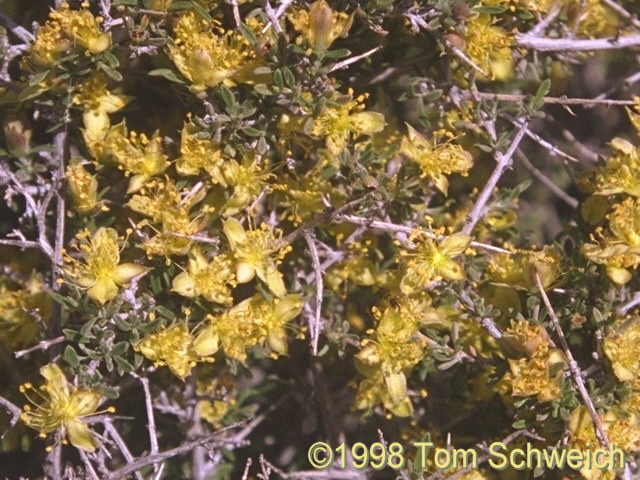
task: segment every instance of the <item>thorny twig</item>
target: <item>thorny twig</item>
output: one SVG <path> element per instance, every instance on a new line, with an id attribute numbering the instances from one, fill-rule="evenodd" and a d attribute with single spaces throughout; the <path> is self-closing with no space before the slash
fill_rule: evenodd
<path id="1" fill-rule="evenodd" d="M 557 3 L 551 7 L 545 18 L 540 21 L 530 30 L 529 30 L 528 34 L 534 36 L 538 36 L 544 33 L 551 23 L 558 17 L 562 10 L 562 5 Z"/>
<path id="2" fill-rule="evenodd" d="M 561 96 L 560 97 L 544 96 L 539 99 L 545 104 L 568 105 L 575 105 L 592 106 L 596 105 L 611 106 L 631 106 L 635 105 L 635 100 L 621 100 L 601 98 L 581 98 Z M 531 99 L 533 96 L 526 94 L 502 94 L 498 93 L 474 91 L 475 92 L 461 92 L 462 98 L 476 98 L 506 102 L 522 102 Z"/>
<path id="3" fill-rule="evenodd" d="M 0 12 L 0 23 L 10 30 L 17 38 L 26 44 L 30 44 L 34 42 L 35 38 L 33 34 L 18 24 L 12 19 L 6 15 Z"/>
<path id="4" fill-rule="evenodd" d="M 461 50 L 455 46 L 449 41 L 445 39 L 445 44 L 449 50 L 455 54 L 461 61 L 471 67 L 471 68 L 485 77 L 490 77 L 490 75 L 486 72 L 478 65 L 467 55 Z"/>
<path id="5" fill-rule="evenodd" d="M 312 344 L 312 351 L 314 356 L 317 356 L 319 336 L 322 328 L 321 314 L 322 308 L 324 286 L 323 285 L 323 277 L 317 249 L 315 243 L 315 238 L 311 231 L 304 231 L 304 237 L 310 251 L 315 277 L 316 288 L 315 301 L 315 312 L 313 318 L 310 322 L 310 332 Z"/>
<path id="6" fill-rule="evenodd" d="M 579 163 L 578 159 L 572 156 L 561 150 L 556 146 L 549 142 L 545 140 L 537 134 L 531 131 L 531 129 L 527 128 L 525 134 L 530 138 L 539 145 L 548 151 L 552 156 L 556 155 L 566 160 L 570 161 L 574 163 Z M 521 123 L 517 122 L 514 118 L 507 117 L 511 123 L 515 126 L 520 127 Z"/>
<path id="7" fill-rule="evenodd" d="M 22 411 L 20 408 L 8 400 L 1 396 L 0 397 L 0 407 L 4 408 L 8 412 L 11 414 L 11 419 L 9 423 L 9 427 L 0 437 L 1 440 L 10 428 L 16 425 L 20 418 Z"/>
<path id="8" fill-rule="evenodd" d="M 222 428 L 211 434 L 206 435 L 198 439 L 191 441 L 179 446 L 156 454 L 152 454 L 138 458 L 133 462 L 110 474 L 105 480 L 118 480 L 126 478 L 130 474 L 147 466 L 161 462 L 170 458 L 190 452 L 194 448 L 203 445 L 211 447 L 235 446 L 243 443 L 244 440 L 240 441 L 234 435 L 228 438 L 224 438 L 227 433 L 232 430 L 244 425 L 245 422 L 237 422 Z"/>
<path id="9" fill-rule="evenodd" d="M 263 7 L 269 21 L 263 29 L 262 33 L 266 33 L 272 25 L 277 34 L 283 33 L 282 27 L 281 27 L 279 22 L 279 18 L 284 12 L 283 5 L 292 3 L 292 1 L 286 1 L 281 4 L 277 11 L 275 11 L 268 0 L 263 0 Z"/>
<path id="10" fill-rule="evenodd" d="M 494 189 L 502 175 L 511 164 L 513 156 L 528 127 L 528 122 L 524 122 L 514 137 L 508 149 L 505 153 L 497 153 L 496 156 L 497 165 L 478 197 L 471 211 L 468 216 L 462 231 L 469 235 L 477 223 L 485 213 L 485 207 Z"/>
<path id="11" fill-rule="evenodd" d="M 238 28 L 241 24 L 242 23 L 239 11 L 238 1 L 236 0 L 227 0 L 227 3 L 231 5 L 233 14 L 233 16 L 236 28 Z"/>
<path id="12" fill-rule="evenodd" d="M 44 351 L 48 350 L 52 346 L 63 342 L 67 339 L 63 336 L 59 336 L 55 338 L 50 340 L 43 340 L 33 346 L 26 349 L 20 350 L 15 352 L 14 355 L 17 359 L 22 357 L 29 353 L 36 351 Z"/>
<path id="13" fill-rule="evenodd" d="M 626 19 L 634 26 L 637 28 L 640 28 L 640 22 L 636 15 L 630 13 L 623 7 L 617 3 L 613 0 L 602 0 L 602 3 L 606 4 L 610 8 L 616 12 L 617 14 Z"/>
<path id="14" fill-rule="evenodd" d="M 557 185 L 542 172 L 538 169 L 529 161 L 524 153 L 519 148 L 516 152 L 517 159 L 542 183 L 554 194 L 572 208 L 575 209 L 579 207 L 579 201 L 568 194 L 561 188 Z"/>
<path id="15" fill-rule="evenodd" d="M 639 305 L 640 305 L 640 292 L 636 292 L 632 299 L 627 302 L 616 309 L 616 313 L 620 316 L 624 316 L 631 310 Z"/>
<path id="16" fill-rule="evenodd" d="M 90 479 L 93 480 L 99 480 L 99 477 L 93 466 L 90 461 L 86 453 L 81 449 L 77 449 L 80 455 L 82 461 L 85 466 L 86 471 L 88 474 Z"/>
<path id="17" fill-rule="evenodd" d="M 556 315 L 540 279 L 538 272 L 534 272 L 534 279 L 560 342 L 563 351 L 567 359 L 574 384 L 578 391 L 591 417 L 593 423 L 596 436 L 600 444 L 604 449 L 609 448 L 609 441 L 599 416 L 585 386 L 580 369 L 571 352 L 558 318 Z"/>
<path id="18" fill-rule="evenodd" d="M 106 433 L 108 433 L 122 454 L 128 464 L 130 464 L 135 460 L 131 453 L 126 444 L 115 427 L 113 425 L 110 418 L 106 418 L 102 423 L 103 423 Z M 135 474 L 137 480 L 144 480 L 144 478 L 140 472 L 136 471 Z"/>
<path id="19" fill-rule="evenodd" d="M 378 46 L 363 53 L 346 59 L 336 63 L 329 71 L 332 72 L 339 70 L 344 69 L 353 64 L 372 55 L 381 49 L 382 49 L 382 46 Z"/>
<path id="20" fill-rule="evenodd" d="M 526 34 L 516 35 L 515 42 L 515 46 L 537 51 L 549 52 L 588 51 L 611 50 L 616 50 L 633 47 L 640 46 L 640 34 L 633 35 L 592 39 L 556 38 L 550 38 L 534 36 Z"/>
<path id="21" fill-rule="evenodd" d="M 155 421 L 155 417 L 153 411 L 153 404 L 148 379 L 140 376 L 133 372 L 130 374 L 141 382 L 144 391 L 145 403 L 148 424 L 147 425 L 151 451 L 151 455 L 156 455 L 159 451 Z M 155 462 L 153 465 L 155 473 L 158 471 L 158 467 Z"/>
<path id="22" fill-rule="evenodd" d="M 395 232 L 400 232 L 410 234 L 420 230 L 423 234 L 430 238 L 437 239 L 438 237 L 434 234 L 424 230 L 418 226 L 410 226 L 400 225 L 389 222 L 361 217 L 356 215 L 342 214 L 334 216 L 334 221 L 339 222 L 345 222 L 365 226 L 371 228 Z M 492 251 L 498 253 L 512 254 L 513 252 L 509 250 L 480 242 L 472 241 L 469 246 L 483 250 Z"/>

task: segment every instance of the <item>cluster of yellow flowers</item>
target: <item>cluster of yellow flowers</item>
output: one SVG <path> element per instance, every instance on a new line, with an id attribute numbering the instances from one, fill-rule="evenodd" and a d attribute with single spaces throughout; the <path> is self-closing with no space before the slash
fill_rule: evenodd
<path id="1" fill-rule="evenodd" d="M 111 45 L 111 38 L 109 34 L 101 31 L 102 17 L 96 17 L 87 9 L 89 5 L 85 3 L 82 10 L 71 10 L 67 3 L 62 3 L 60 9 L 51 11 L 48 22 L 38 30 L 35 41 L 31 49 L 30 59 L 35 65 L 44 66 L 50 66 L 58 60 L 68 51 L 75 46 L 79 47 L 89 53 L 96 54 L 106 51 Z"/>
<path id="2" fill-rule="evenodd" d="M 426 353 L 427 340 L 419 331 L 420 321 L 417 312 L 413 311 L 411 301 L 404 305 L 397 307 L 388 307 L 381 311 L 375 307 L 373 313 L 377 321 L 376 330 L 369 330 L 370 337 L 362 340 L 361 349 L 356 356 L 356 368 L 366 378 L 360 382 L 354 406 L 359 409 L 370 411 L 378 404 L 382 404 L 386 410 L 398 416 L 409 416 L 414 409 L 407 391 L 407 375 Z"/>
<path id="3" fill-rule="evenodd" d="M 174 374 L 183 379 L 191 373 L 191 369 L 199 362 L 212 362 L 215 354 L 221 347 L 228 358 L 244 362 L 247 357 L 247 350 L 257 345 L 266 344 L 275 356 L 286 355 L 288 350 L 285 325 L 299 314 L 302 308 L 302 301 L 299 295 L 290 294 L 270 302 L 260 295 L 256 295 L 241 302 L 221 314 L 207 316 L 207 324 L 197 332 L 190 332 L 184 324 L 179 323 L 145 337 L 135 348 L 157 365 L 167 365 Z"/>
<path id="4" fill-rule="evenodd" d="M 620 285 L 624 285 L 632 279 L 631 270 L 635 270 L 640 263 L 640 235 L 638 234 L 640 225 L 640 185 L 637 180 L 640 170 L 640 156 L 638 148 L 625 140 L 616 137 L 611 143 L 616 152 L 608 158 L 604 166 L 596 168 L 594 175 L 594 196 L 583 206 L 583 216 L 588 220 L 597 223 L 610 206 L 601 204 L 606 198 L 618 194 L 626 194 L 628 197 L 610 207 L 611 211 L 606 217 L 609 221 L 609 227 L 606 231 L 601 227 L 597 227 L 591 238 L 593 243 L 586 243 L 582 248 L 582 252 L 589 260 L 605 266 L 607 274 L 611 280 Z M 640 114 L 628 111 L 630 119 L 640 136 Z"/>
<path id="5" fill-rule="evenodd" d="M 505 332 L 505 334 L 500 340 L 503 351 L 507 352 L 510 370 L 501 380 L 511 384 L 511 395 L 515 397 L 523 397 L 536 395 L 539 402 L 547 402 L 559 398 L 561 394 L 559 379 L 562 375 L 562 368 L 556 368 L 567 362 L 561 350 L 549 348 L 549 340 L 543 326 L 530 324 L 529 322 L 514 322 L 513 326 Z M 552 369 L 556 372 L 551 374 Z"/>

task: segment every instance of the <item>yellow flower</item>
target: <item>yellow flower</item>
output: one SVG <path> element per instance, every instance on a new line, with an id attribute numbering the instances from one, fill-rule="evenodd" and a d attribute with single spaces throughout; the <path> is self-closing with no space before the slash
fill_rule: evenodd
<path id="1" fill-rule="evenodd" d="M 119 287 L 127 283 L 137 276 L 141 275 L 149 270 L 147 267 L 133 263 L 120 264 L 120 251 L 117 232 L 110 228 L 100 228 L 89 238 L 89 231 L 84 231 L 76 236 L 79 241 L 77 248 L 84 259 L 84 263 L 65 254 L 65 262 L 69 265 L 63 269 L 76 285 L 87 289 L 88 296 L 102 305 L 117 295 Z"/>
<path id="2" fill-rule="evenodd" d="M 278 204 L 287 210 L 287 220 L 299 225 L 316 215 L 325 211 L 326 207 L 323 199 L 329 199 L 330 203 L 335 209 L 344 204 L 346 197 L 344 192 L 332 185 L 331 181 L 321 174 L 330 163 L 323 161 L 302 176 L 297 177 L 287 176 L 281 185 L 275 185 L 274 190 L 282 191 L 282 197 L 278 197 Z"/>
<path id="3" fill-rule="evenodd" d="M 289 294 L 270 302 L 259 295 L 255 295 L 245 300 L 218 316 L 208 316 L 210 323 L 200 333 L 194 342 L 194 349 L 201 356 L 206 357 L 212 355 L 222 346 L 225 356 L 244 362 L 247 356 L 246 350 L 254 346 L 266 342 L 274 355 L 286 355 L 288 350 L 287 344 L 285 326 L 289 322 L 300 313 L 303 303 L 299 295 Z"/>
<path id="4" fill-rule="evenodd" d="M 319 55 L 323 55 L 330 46 L 337 38 L 345 36 L 352 24 L 353 20 L 353 16 L 343 12 L 334 12 L 333 10 L 325 0 L 318 0 L 310 6 L 309 10 L 298 10 L 288 15 L 289 19 L 293 25 L 294 29 L 303 35 L 314 52 Z"/>
<path id="5" fill-rule="evenodd" d="M 38 334 L 48 323 L 51 313 L 51 299 L 42 281 L 36 274 L 32 273 L 29 279 L 23 283 L 18 284 L 19 289 L 16 289 L 12 282 L 5 283 L 3 278 L 0 284 L 0 338 L 13 349 L 19 346 L 27 346 L 34 342 Z"/>
<path id="6" fill-rule="evenodd" d="M 201 296 L 210 301 L 226 305 L 232 304 L 231 287 L 235 286 L 234 277 L 232 270 L 232 262 L 226 254 L 217 255 L 209 263 L 198 246 L 190 250 L 187 270 L 174 278 L 172 284 L 172 290 L 184 296 L 189 297 Z"/>
<path id="7" fill-rule="evenodd" d="M 561 391 L 559 381 L 562 374 L 562 369 L 558 369 L 554 377 L 550 377 L 550 370 L 557 365 L 567 363 L 564 356 L 558 349 L 549 349 L 548 337 L 543 327 L 539 325 L 533 325 L 525 321 L 520 322 L 514 322 L 513 326 L 506 331 L 504 336 L 499 342 L 503 352 L 509 357 L 510 372 L 506 374 L 504 378 L 511 381 L 512 395 L 516 397 L 536 395 L 539 402 L 547 402 L 561 397 Z"/>
<path id="8" fill-rule="evenodd" d="M 612 281 L 620 285 L 627 283 L 633 277 L 629 269 L 635 270 L 640 263 L 640 199 L 628 198 L 622 202 L 613 206 L 609 219 L 609 228 L 612 235 L 604 235 L 599 228 L 591 238 L 598 241 L 594 243 L 585 243 L 580 251 L 590 260 L 596 263 L 605 265 L 607 274 Z"/>
<path id="9" fill-rule="evenodd" d="M 215 184 L 226 185 L 221 170 L 224 160 L 224 156 L 220 146 L 211 139 L 207 137 L 203 138 L 203 134 L 194 123 L 190 122 L 184 124 L 181 135 L 181 144 L 180 151 L 181 155 L 176 162 L 176 170 L 181 175 L 198 175 L 200 171 L 204 169 L 211 178 L 211 181 Z"/>
<path id="10" fill-rule="evenodd" d="M 42 436 L 61 428 L 72 444 L 76 447 L 92 453 L 98 446 L 98 442 L 81 418 L 95 413 L 100 399 L 100 393 L 87 389 L 70 388 L 61 369 L 56 364 L 50 364 L 41 368 L 40 372 L 47 382 L 40 389 L 36 389 L 29 384 L 21 385 L 21 391 L 26 395 L 30 390 L 45 402 L 39 403 L 27 396 L 30 402 L 35 406 L 35 410 L 29 406 L 25 406 L 21 418 L 28 426 L 39 431 Z M 113 408 L 106 411 L 112 412 Z"/>
<path id="11" fill-rule="evenodd" d="M 631 382 L 635 386 L 640 387 L 640 355 L 637 354 L 640 350 L 640 320 L 637 316 L 624 322 L 618 330 L 607 335 L 603 344 L 603 349 L 611 364 L 616 377 L 620 380 L 626 382 Z"/>
<path id="12" fill-rule="evenodd" d="M 282 275 L 277 269 L 277 265 L 290 249 L 286 247 L 282 248 L 279 241 L 269 227 L 265 224 L 261 224 L 259 229 L 246 231 L 240 222 L 234 218 L 229 218 L 223 224 L 223 229 L 237 263 L 236 268 L 236 278 L 239 283 L 248 283 L 256 276 L 268 286 L 272 293 L 278 297 L 282 297 L 287 294 Z"/>
<path id="13" fill-rule="evenodd" d="M 406 373 L 419 362 L 424 355 L 426 346 L 426 339 L 418 334 L 419 318 L 413 308 L 417 306 L 409 302 L 398 308 L 387 308 L 382 312 L 376 308 L 372 311 L 379 323 L 372 337 L 362 341 L 360 352 L 356 356 L 356 370 L 365 377 L 359 388 L 356 401 L 356 408 L 369 410 L 377 403 L 382 403 L 385 408 L 398 416 L 406 416 L 412 413 L 412 405 L 407 394 Z"/>
<path id="14" fill-rule="evenodd" d="M 597 169 L 595 174 L 596 186 L 596 194 L 601 195 L 608 196 L 620 193 L 624 193 L 636 197 L 640 197 L 640 153 L 637 147 L 633 146 L 630 142 L 620 138 L 614 138 L 610 144 L 616 152 L 607 159 L 605 166 Z"/>
<path id="15" fill-rule="evenodd" d="M 538 291 L 535 275 L 539 276 L 542 286 L 547 289 L 556 285 L 561 281 L 562 271 L 562 265 L 560 253 L 555 247 L 547 245 L 540 250 L 523 250 L 508 254 L 497 254 L 492 257 L 487 269 L 488 278 L 496 285 L 523 290 Z"/>
<path id="16" fill-rule="evenodd" d="M 91 212 L 97 208 L 99 204 L 98 199 L 98 183 L 95 176 L 90 174 L 84 167 L 81 161 L 77 159 L 72 159 L 66 169 L 65 175 L 67 180 L 70 193 L 76 210 L 83 215 Z"/>
<path id="17" fill-rule="evenodd" d="M 488 14 L 481 14 L 467 23 L 466 42 L 467 40 L 466 52 L 474 63 L 475 63 L 492 79 L 505 80 L 512 76 L 513 70 L 513 56 L 510 48 L 512 40 L 503 28 L 493 25 L 491 16 Z"/>
<path id="18" fill-rule="evenodd" d="M 407 124 L 408 130 L 408 137 L 403 137 L 399 152 L 419 165 L 422 171 L 422 176 L 430 178 L 437 189 L 446 195 L 448 188 L 448 181 L 445 175 L 456 172 L 466 177 L 468 170 L 474 165 L 471 155 L 458 145 L 451 144 L 448 140 L 441 144 L 442 137 L 448 138 L 452 135 L 446 132 L 438 132 L 429 140 L 417 132 L 412 126 Z"/>
<path id="19" fill-rule="evenodd" d="M 149 335 L 136 345 L 135 349 L 140 352 L 157 366 L 167 365 L 173 374 L 183 379 L 189 375 L 192 369 L 200 359 L 193 347 L 193 339 L 185 325 L 181 324 L 178 324 Z"/>
<path id="20" fill-rule="evenodd" d="M 68 50 L 74 46 L 78 46 L 91 53 L 100 53 L 108 49 L 111 45 L 111 38 L 109 34 L 101 31 L 99 26 L 102 22 L 102 17 L 94 17 L 92 13 L 85 8 L 78 11 L 70 10 L 68 3 L 62 3 L 60 10 L 52 10 L 49 15 L 49 21 L 39 29 L 34 43 L 31 50 L 31 58 L 35 63 L 48 66 L 54 63 Z"/>
<path id="21" fill-rule="evenodd" d="M 104 138 L 109 130 L 110 122 L 108 114 L 116 112 L 125 106 L 129 102 L 130 97 L 120 94 L 111 92 L 107 89 L 107 81 L 103 74 L 98 72 L 93 74 L 80 83 L 73 98 L 73 103 L 82 107 L 83 111 L 83 120 L 85 127 L 90 134 L 90 138 Z"/>
<path id="22" fill-rule="evenodd" d="M 133 195 L 127 206 L 137 212 L 149 217 L 158 226 L 153 228 L 156 233 L 153 237 L 146 241 L 143 245 L 148 256 L 157 255 L 186 255 L 191 245 L 190 236 L 195 234 L 201 230 L 208 220 L 207 214 L 211 209 L 206 209 L 195 216 L 191 215 L 190 210 L 206 196 L 206 189 L 179 191 L 173 180 L 167 177 L 164 181 L 154 180 L 142 189 L 139 194 Z M 141 227 L 148 224 L 148 220 L 144 220 L 137 226 Z"/>
<path id="23" fill-rule="evenodd" d="M 223 176 L 227 184 L 233 188 L 233 192 L 221 208 L 223 215 L 228 216 L 233 215 L 244 209 L 251 204 L 266 187 L 268 179 L 274 176 L 267 172 L 264 167 L 259 164 L 257 159 L 251 154 L 245 153 L 242 163 L 231 160 L 225 163 L 222 168 Z"/>
<path id="24" fill-rule="evenodd" d="M 369 135 L 382 131 L 385 125 L 385 120 L 383 115 L 377 112 L 363 111 L 365 94 L 351 100 L 353 92 L 350 88 L 346 101 L 342 98 L 326 104 L 322 111 L 314 119 L 312 134 L 317 137 L 326 137 L 326 146 L 332 154 L 336 155 L 344 149 L 352 133 L 355 137 L 362 135 Z"/>
<path id="25" fill-rule="evenodd" d="M 255 58 L 255 53 L 249 42 L 241 35 L 232 31 L 225 32 L 203 20 L 193 12 L 189 12 L 180 18 L 175 29 L 176 38 L 174 44 L 169 46 L 170 57 L 182 74 L 192 82 L 192 88 L 195 92 L 199 92 L 209 87 L 214 87 L 223 82 L 233 85 L 233 80 L 241 81 L 260 64 Z M 213 32 L 219 30 L 219 36 Z"/>
<path id="26" fill-rule="evenodd" d="M 426 236 L 418 234 L 413 240 L 416 245 L 415 250 L 410 252 L 402 252 L 403 257 L 407 258 L 406 267 L 406 272 L 403 277 L 400 286 L 403 293 L 408 294 L 418 289 L 426 287 L 430 282 L 442 278 L 449 280 L 463 280 L 466 276 L 462 265 L 452 259 L 464 253 L 472 240 L 468 235 L 459 232 L 444 238 L 437 242 Z"/>

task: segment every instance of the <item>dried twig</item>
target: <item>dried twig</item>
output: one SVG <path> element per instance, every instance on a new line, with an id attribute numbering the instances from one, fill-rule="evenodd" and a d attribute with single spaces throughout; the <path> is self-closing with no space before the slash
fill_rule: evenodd
<path id="1" fill-rule="evenodd" d="M 548 312 L 564 353 L 568 361 L 569 367 L 574 384 L 578 391 L 591 417 L 593 423 L 596 436 L 600 444 L 604 449 L 609 448 L 609 441 L 599 416 L 585 386 L 581 371 L 570 350 L 558 318 L 555 313 L 541 281 L 537 271 L 534 274 L 534 279 L 543 301 Z"/>
<path id="2" fill-rule="evenodd" d="M 315 243 L 315 237 L 312 232 L 307 230 L 303 233 L 310 252 L 315 276 L 316 289 L 315 300 L 315 312 L 310 324 L 310 333 L 312 345 L 312 351 L 314 356 L 317 356 L 319 336 L 322 328 L 321 314 L 323 298 L 323 293 L 324 289 L 323 284 L 323 277 L 317 249 Z"/>
<path id="3" fill-rule="evenodd" d="M 19 39 L 27 44 L 33 43 L 35 39 L 34 35 L 23 27 L 18 24 L 12 19 L 6 15 L 0 12 L 0 24 L 4 25 L 8 29 Z"/>
<path id="4" fill-rule="evenodd" d="M 478 197 L 472 209 L 462 230 L 465 234 L 470 234 L 477 223 L 485 213 L 485 207 L 494 189 L 502 175 L 511 164 L 513 156 L 528 127 L 528 122 L 523 122 L 520 128 L 514 137 L 508 149 L 504 154 L 500 152 L 496 154 L 497 165 Z"/>
<path id="5" fill-rule="evenodd" d="M 556 155 L 566 160 L 570 161 L 574 163 L 579 163 L 579 160 L 563 151 L 553 144 L 545 140 L 537 134 L 533 132 L 527 127 L 525 134 L 539 145 L 548 151 L 552 156 Z M 512 124 L 518 127 L 522 125 L 512 118 L 509 118 Z"/>
<path id="6" fill-rule="evenodd" d="M 242 23 L 239 11 L 238 1 L 236 0 L 227 0 L 227 3 L 231 5 L 233 14 L 233 16 L 236 28 L 238 28 L 241 24 Z"/>
<path id="7" fill-rule="evenodd" d="M 110 418 L 106 418 L 102 423 L 103 423 L 105 430 L 113 440 L 125 459 L 128 464 L 130 464 L 135 460 L 131 453 L 126 444 L 115 427 L 113 425 Z M 144 478 L 140 472 L 136 471 L 135 474 L 137 480 L 144 480 Z"/>
<path id="8" fill-rule="evenodd" d="M 633 47 L 640 46 L 640 35 L 633 35 L 614 37 L 591 39 L 557 38 L 550 38 L 533 36 L 526 34 L 521 34 L 516 36 L 515 43 L 516 46 L 537 51 L 554 52 L 561 51 L 565 52 L 572 51 L 586 51 L 615 50 Z"/>
<path id="9" fill-rule="evenodd" d="M 616 314 L 620 316 L 624 316 L 631 310 L 639 305 L 640 305 L 640 292 L 636 292 L 631 300 L 620 306 L 616 310 Z"/>
<path id="10" fill-rule="evenodd" d="M 279 24 L 278 19 L 283 15 L 286 10 L 293 2 L 293 0 L 284 0 L 275 12 L 273 10 L 271 6 L 267 0 L 266 0 L 265 11 L 267 14 L 269 20 L 265 26 L 260 33 L 266 33 L 273 24 L 275 31 L 281 33 L 282 31 Z"/>
<path id="11" fill-rule="evenodd" d="M 338 70 L 347 68 L 350 65 L 370 56 L 378 51 L 382 49 L 382 46 L 378 46 L 363 53 L 346 59 L 338 62 L 330 69 L 330 73 Z"/>
<path id="12" fill-rule="evenodd" d="M 334 216 L 334 221 L 341 222 L 345 222 L 364 226 L 370 228 L 378 229 L 388 231 L 410 234 L 420 231 L 425 235 L 436 240 L 438 236 L 430 232 L 424 230 L 418 226 L 410 226 L 400 225 L 389 222 L 361 217 L 356 215 L 342 214 Z M 514 253 L 509 250 L 480 242 L 472 241 L 469 245 L 475 248 L 500 253 L 510 254 Z"/>
<path id="13" fill-rule="evenodd" d="M 461 50 L 455 46 L 448 40 L 444 39 L 445 44 L 448 49 L 452 52 L 464 63 L 471 67 L 471 68 L 485 77 L 490 77 L 489 73 L 486 72 Z"/>
<path id="14" fill-rule="evenodd" d="M 157 454 L 159 450 L 155 422 L 155 417 L 153 411 L 153 404 L 148 379 L 140 376 L 133 372 L 130 374 L 141 382 L 144 391 L 145 403 L 148 424 L 147 425 L 152 457 Z M 158 466 L 155 462 L 153 465 L 155 473 L 158 471 Z"/>
<path id="15" fill-rule="evenodd" d="M 558 17 L 562 10 L 562 4 L 557 3 L 553 5 L 545 17 L 540 21 L 530 30 L 529 29 L 528 35 L 534 36 L 538 36 L 544 33 L 551 23 Z"/>
<path id="16" fill-rule="evenodd" d="M 4 408 L 4 409 L 11 414 L 11 419 L 9 423 L 9 427 L 0 437 L 1 440 L 10 428 L 16 425 L 20 418 L 22 411 L 20 408 L 8 400 L 1 396 L 0 397 L 0 407 Z"/>
<path id="17" fill-rule="evenodd" d="M 36 351 L 44 351 L 48 350 L 52 346 L 63 342 L 67 339 L 63 336 L 59 336 L 55 338 L 50 340 L 43 340 L 33 346 L 26 349 L 20 350 L 14 353 L 15 358 L 20 358 L 24 356 L 29 353 Z"/>
<path id="18" fill-rule="evenodd" d="M 147 466 L 155 464 L 163 461 L 189 452 L 194 448 L 203 445 L 207 445 L 211 447 L 219 447 L 231 445 L 235 445 L 241 443 L 233 436 L 226 438 L 223 437 L 230 431 L 244 424 L 244 422 L 238 422 L 222 428 L 211 434 L 206 435 L 198 439 L 191 441 L 179 446 L 156 454 L 152 454 L 138 458 L 133 462 L 110 474 L 105 480 L 117 480 L 124 479 L 130 474 Z"/>
<path id="19" fill-rule="evenodd" d="M 84 465 L 89 478 L 92 480 L 99 480 L 99 477 L 93 466 L 90 461 L 86 453 L 81 449 L 77 449 Z"/>
<path id="20" fill-rule="evenodd" d="M 542 172 L 529 162 L 525 154 L 519 149 L 516 152 L 516 156 L 520 162 L 554 194 L 572 208 L 576 209 L 579 205 L 579 201 L 568 194 L 561 188 L 557 185 Z"/>
<path id="21" fill-rule="evenodd" d="M 600 0 L 619 15 L 627 20 L 634 26 L 637 28 L 640 28 L 640 22 L 636 15 L 630 13 L 623 7 L 617 3 L 613 0 Z"/>
<path id="22" fill-rule="evenodd" d="M 633 100 L 620 100 L 601 98 L 580 98 L 561 96 L 562 97 L 545 96 L 539 100 L 545 104 L 570 105 L 575 105 L 592 106 L 596 105 L 611 106 L 632 106 L 636 104 Z M 474 92 L 461 92 L 462 98 L 476 98 L 506 102 L 515 102 L 520 103 L 533 97 L 527 94 L 506 94 L 476 91 Z"/>

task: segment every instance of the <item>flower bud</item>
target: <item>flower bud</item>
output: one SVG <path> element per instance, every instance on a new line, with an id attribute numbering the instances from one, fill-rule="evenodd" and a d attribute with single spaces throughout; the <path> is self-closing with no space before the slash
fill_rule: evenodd
<path id="1" fill-rule="evenodd" d="M 312 48 L 318 52 L 325 52 L 329 47 L 333 39 L 333 9 L 329 6 L 325 0 L 319 0 L 312 4 L 309 11 L 310 27 L 309 37 Z"/>
<path id="2" fill-rule="evenodd" d="M 18 157 L 24 156 L 28 154 L 31 148 L 30 143 L 31 142 L 32 130 L 26 127 L 24 123 L 19 119 L 15 117 L 9 117 L 4 123 L 3 128 L 6 144 L 10 153 L 15 156 Z"/>

